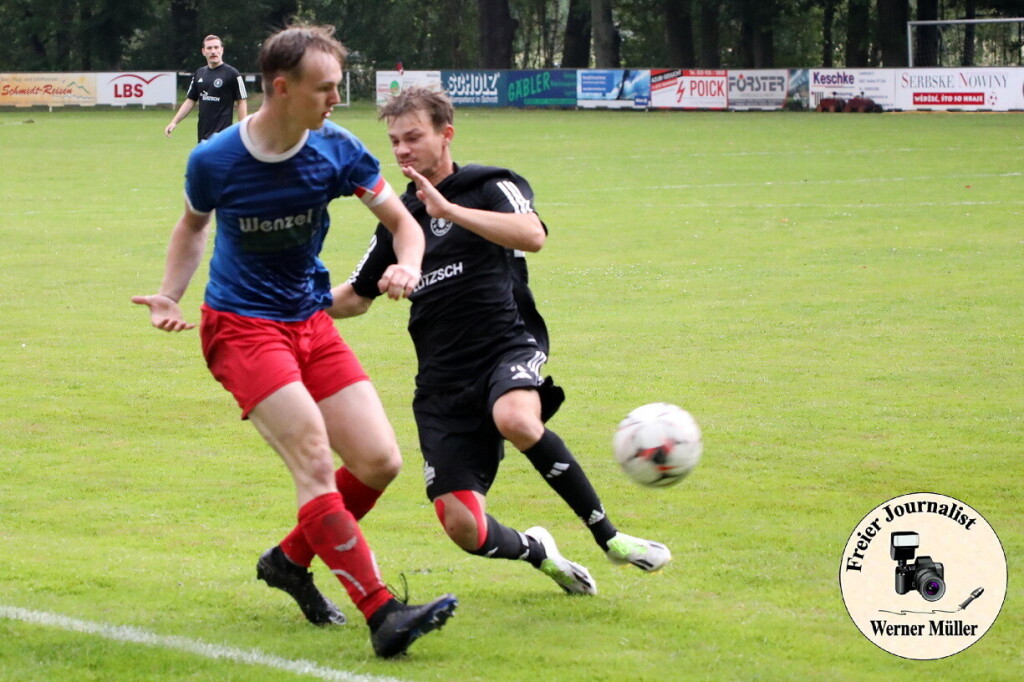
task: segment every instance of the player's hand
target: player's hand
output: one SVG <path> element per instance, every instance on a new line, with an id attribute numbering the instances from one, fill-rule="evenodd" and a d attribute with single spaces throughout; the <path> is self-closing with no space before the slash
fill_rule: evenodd
<path id="1" fill-rule="evenodd" d="M 446 218 L 451 204 L 424 176 L 410 166 L 403 166 L 402 171 L 404 175 L 415 183 L 417 187 L 416 197 L 423 202 L 428 214 L 434 218 Z"/>
<path id="2" fill-rule="evenodd" d="M 146 296 L 133 296 L 131 300 L 136 304 L 149 306 L 151 322 L 154 327 L 170 332 L 174 332 L 193 329 L 195 325 L 184 320 L 177 302 L 165 295 L 158 294 Z"/>
<path id="3" fill-rule="evenodd" d="M 165 128 L 165 136 L 169 138 L 171 137 L 173 131 L 176 127 L 176 124 L 172 123 L 169 123 Z"/>
<path id="4" fill-rule="evenodd" d="M 407 265 L 397 264 L 391 264 L 378 282 L 378 287 L 382 294 L 387 294 L 391 299 L 396 300 L 407 297 L 413 292 L 419 283 L 421 278 L 420 270 Z"/>

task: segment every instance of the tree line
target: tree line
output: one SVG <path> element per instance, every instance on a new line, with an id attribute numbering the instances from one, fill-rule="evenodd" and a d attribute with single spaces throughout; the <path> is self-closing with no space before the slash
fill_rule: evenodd
<path id="1" fill-rule="evenodd" d="M 0 5 L 0 71 L 192 70 L 201 64 L 201 38 L 212 33 L 224 39 L 227 61 L 244 72 L 255 72 L 259 44 L 269 32 L 295 19 L 336 25 L 337 34 L 350 50 L 350 67 L 363 70 L 390 69 L 400 62 L 406 69 L 683 67 L 690 68 L 727 68 L 907 66 L 906 21 L 1024 15 L 1024 0 L 437 0 L 428 3 L 411 0 L 73 0 L 4 0 Z M 928 66 L 929 55 L 926 51 L 914 59 L 915 65 Z"/>

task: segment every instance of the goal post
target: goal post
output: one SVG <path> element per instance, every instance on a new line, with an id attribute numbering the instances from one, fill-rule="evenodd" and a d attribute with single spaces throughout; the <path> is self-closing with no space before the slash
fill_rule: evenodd
<path id="1" fill-rule="evenodd" d="M 1024 66 L 1024 17 L 947 20 L 927 20 L 907 21 L 906 33 L 909 67 L 922 66 L 946 67 L 981 66 Z"/>

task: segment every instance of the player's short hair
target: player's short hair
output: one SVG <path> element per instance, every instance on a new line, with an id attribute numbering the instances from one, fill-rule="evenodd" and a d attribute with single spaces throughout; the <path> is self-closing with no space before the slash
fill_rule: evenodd
<path id="1" fill-rule="evenodd" d="M 223 40 L 219 36 L 212 34 L 206 36 L 203 40 L 203 47 L 208 42 L 212 40 L 217 40 L 223 47 Z"/>
<path id="2" fill-rule="evenodd" d="M 435 130 L 440 132 L 447 124 L 453 124 L 454 118 L 454 110 L 451 100 L 445 92 L 432 90 L 418 86 L 412 86 L 404 89 L 381 105 L 378 110 L 379 120 L 391 120 L 406 114 L 418 111 L 425 111 L 428 115 Z"/>
<path id="3" fill-rule="evenodd" d="M 268 96 L 273 88 L 269 87 L 275 77 L 281 74 L 297 77 L 301 77 L 301 60 L 308 50 L 319 50 L 335 57 L 343 68 L 347 50 L 334 36 L 335 28 L 329 25 L 316 26 L 312 25 L 293 24 L 273 34 L 264 41 L 259 56 L 259 64 L 265 92 Z"/>

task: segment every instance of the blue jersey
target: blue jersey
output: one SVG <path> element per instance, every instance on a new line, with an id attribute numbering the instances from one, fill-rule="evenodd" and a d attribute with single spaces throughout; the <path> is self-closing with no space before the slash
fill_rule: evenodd
<path id="1" fill-rule="evenodd" d="M 216 233 L 204 303 L 216 310 L 278 321 L 301 321 L 332 304 L 329 274 L 319 255 L 330 224 L 327 208 L 330 201 L 340 196 L 359 196 L 369 207 L 384 200 L 391 190 L 381 175 L 378 160 L 350 132 L 327 120 L 320 130 L 309 131 L 301 142 L 283 154 L 271 156 L 258 152 L 248 137 L 246 119 L 196 147 L 188 159 L 185 192 L 191 210 L 198 213 L 216 212 Z"/>

